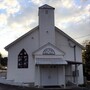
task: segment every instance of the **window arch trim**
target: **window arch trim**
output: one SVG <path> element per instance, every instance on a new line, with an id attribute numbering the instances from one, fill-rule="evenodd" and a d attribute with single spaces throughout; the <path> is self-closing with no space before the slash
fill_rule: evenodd
<path id="1" fill-rule="evenodd" d="M 47 48 L 43 51 L 43 55 L 55 55 L 55 51 L 51 48 Z"/>

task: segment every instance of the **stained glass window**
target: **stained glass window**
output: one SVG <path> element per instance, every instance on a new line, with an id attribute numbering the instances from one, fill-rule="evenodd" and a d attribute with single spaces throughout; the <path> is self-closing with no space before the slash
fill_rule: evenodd
<path id="1" fill-rule="evenodd" d="M 18 56 L 18 68 L 28 68 L 28 56 L 27 52 L 23 49 L 22 49 Z"/>

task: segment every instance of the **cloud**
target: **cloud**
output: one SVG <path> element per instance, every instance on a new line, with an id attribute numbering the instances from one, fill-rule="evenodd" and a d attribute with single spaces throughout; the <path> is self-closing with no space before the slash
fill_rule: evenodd
<path id="1" fill-rule="evenodd" d="M 72 1 L 72 2 L 69 6 L 68 4 L 67 6 L 68 2 L 66 2 L 61 6 L 64 6 L 60 8 L 62 9 L 58 8 L 56 14 L 57 12 L 56 17 L 56 26 L 57 26 L 69 35 L 74 38 L 89 34 L 90 32 L 90 3 L 86 4 L 88 5 L 83 5 L 82 3 L 79 5 L 75 4 L 75 2 L 73 2 L 73 0 Z M 84 42 L 83 41 L 83 40 L 88 39 L 90 38 L 88 37 L 83 37 L 85 38 L 75 39 L 80 43 Z M 88 0 L 82 2 L 84 2 L 84 3 L 88 1 Z M 66 1 L 71 1 L 69 0 L 68 0 Z"/>
<path id="2" fill-rule="evenodd" d="M 1 0 L 0 3 L 0 9 L 5 9 L 7 14 L 10 15 L 8 14 L 13 14 L 19 11 L 20 10 L 20 6 L 17 0 Z"/>
<path id="3" fill-rule="evenodd" d="M 0 10 L 3 12 L 0 12 L 0 29 L 0 47 L 2 48 L 11 42 L 16 39 L 29 30 L 37 25 L 38 25 L 38 7 L 39 7 L 44 4 L 48 4 L 54 7 L 55 7 L 55 22 L 57 27 L 58 27 L 65 32 L 74 38 L 84 35 L 88 33 L 90 33 L 90 28 L 89 30 L 90 24 L 90 4 L 89 0 L 0 0 Z M 79 40 L 75 39 L 80 42 L 82 41 L 81 39 Z M 10 35 L 7 35 L 8 34 Z"/>
<path id="4" fill-rule="evenodd" d="M 60 12 L 58 11 L 57 10 L 58 15 L 57 13 L 56 18 L 59 18 L 55 20 L 57 20 L 56 23 L 58 23 L 58 27 L 60 24 L 64 23 L 69 25 L 69 23 L 73 23 L 78 24 L 82 22 L 83 23 L 88 21 L 89 19 L 90 21 L 89 17 L 90 19 L 90 13 L 89 8 L 90 10 L 90 4 L 88 5 L 85 7 L 85 6 L 80 8 L 80 7 L 75 8 L 75 10 L 72 8 L 65 8 L 67 9 L 63 8 L 65 9 L 62 8 Z M 63 12 L 63 10 L 64 10 L 64 11 Z M 61 26 L 62 26 L 63 25 L 61 25 Z"/>
<path id="5" fill-rule="evenodd" d="M 40 5 L 45 1 L 43 0 L 30 0 L 31 2 L 35 4 Z"/>
<path id="6" fill-rule="evenodd" d="M 64 0 L 66 1 L 62 0 L 61 1 L 61 3 L 64 8 L 71 8 L 75 6 L 74 0 Z"/>
<path id="7" fill-rule="evenodd" d="M 4 14 L 0 14 L 0 28 L 3 28 L 7 23 L 7 16 Z"/>

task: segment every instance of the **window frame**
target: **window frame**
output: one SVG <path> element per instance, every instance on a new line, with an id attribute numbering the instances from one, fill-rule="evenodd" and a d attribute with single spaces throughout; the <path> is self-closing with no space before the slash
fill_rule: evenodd
<path id="1" fill-rule="evenodd" d="M 28 68 L 28 55 L 25 49 L 22 49 L 18 55 L 18 69 L 21 69 Z M 20 64 L 21 64 L 21 65 L 20 66 Z"/>
<path id="2" fill-rule="evenodd" d="M 43 55 L 55 55 L 55 51 L 51 48 L 46 48 L 45 50 L 44 48 Z"/>

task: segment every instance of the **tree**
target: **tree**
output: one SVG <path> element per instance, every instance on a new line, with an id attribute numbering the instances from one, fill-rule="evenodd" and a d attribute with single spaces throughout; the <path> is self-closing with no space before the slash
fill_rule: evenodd
<path id="1" fill-rule="evenodd" d="M 2 67 L 1 62 L 3 57 L 2 56 L 1 52 L 0 55 L 0 70 Z"/>
<path id="2" fill-rule="evenodd" d="M 86 46 L 86 45 L 90 44 L 90 40 L 84 40 L 86 41 L 82 41 L 84 42 L 82 43 L 85 48 Z"/>
<path id="3" fill-rule="evenodd" d="M 8 61 L 7 57 L 2 57 L 2 54 L 0 52 L 0 69 L 5 69 L 5 68 L 7 65 L 7 59 Z"/>
<path id="4" fill-rule="evenodd" d="M 2 55 L 0 52 L 0 62 L 1 64 Z"/>
<path id="5" fill-rule="evenodd" d="M 83 60 L 84 72 L 84 76 L 86 76 L 87 80 L 90 80 L 90 42 L 88 42 L 86 41 L 85 51 L 84 49 L 82 53 Z"/>
<path id="6" fill-rule="evenodd" d="M 3 57 L 5 58 L 2 58 L 1 63 L 2 66 L 7 66 L 7 62 L 8 58 L 7 57 Z"/>

